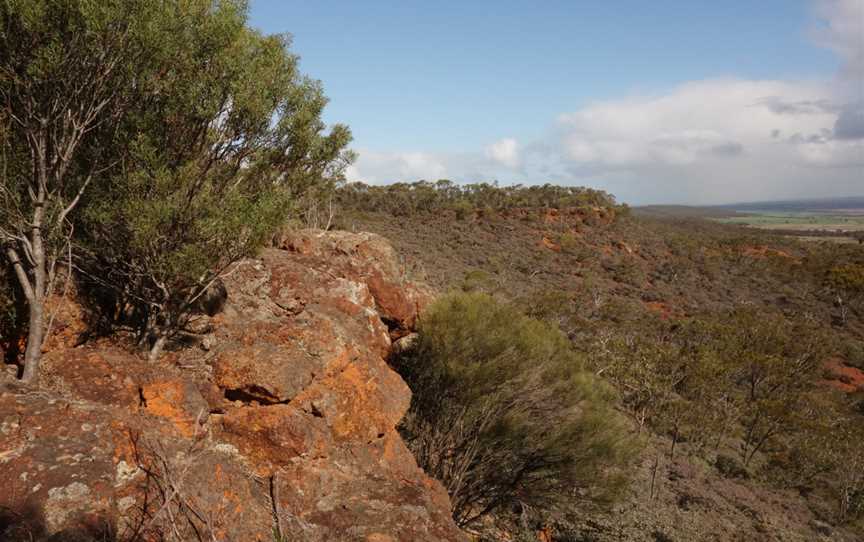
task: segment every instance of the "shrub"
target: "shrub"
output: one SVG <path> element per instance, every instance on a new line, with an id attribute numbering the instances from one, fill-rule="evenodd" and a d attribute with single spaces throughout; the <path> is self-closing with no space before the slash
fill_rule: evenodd
<path id="1" fill-rule="evenodd" d="M 142 0 L 62 0 L 12 0 L 0 3 L 0 168 L 3 172 L 0 187 L 0 243 L 5 262 L 12 269 L 27 312 L 27 338 L 21 377 L 27 382 L 36 379 L 48 320 L 45 301 L 51 296 L 57 264 L 71 254 L 73 229 L 71 223 L 80 202 L 92 193 L 91 178 L 119 163 L 102 151 L 114 145 L 115 126 L 135 101 L 132 90 L 148 79 L 157 76 L 158 68 L 152 61 L 163 40 L 159 33 L 164 23 L 174 18 L 164 2 L 155 3 Z"/>
<path id="2" fill-rule="evenodd" d="M 846 363 L 860 369 L 864 369 L 864 344 L 862 341 L 853 339 L 847 339 L 840 344 L 840 353 L 844 358 Z"/>
<path id="3" fill-rule="evenodd" d="M 864 265 L 850 264 L 841 265 L 834 267 L 829 270 L 826 282 L 831 286 L 839 290 L 858 293 L 864 292 Z"/>
<path id="4" fill-rule="evenodd" d="M 715 466 L 722 475 L 727 478 L 748 478 L 748 473 L 747 471 L 736 458 L 725 455 L 718 455 L 715 461 Z"/>
<path id="5" fill-rule="evenodd" d="M 587 372 L 563 335 L 548 324 L 531 318 L 483 293 L 456 293 L 444 297 L 427 310 L 420 323 L 418 338 L 411 348 L 394 360 L 394 365 L 414 392 L 411 407 L 400 428 L 421 467 L 444 483 L 452 498 L 454 519 L 462 526 L 520 503 L 549 511 L 565 505 L 609 503 L 626 483 L 625 472 L 635 446 L 620 417 L 612 409 L 612 391 Z"/>
<path id="6" fill-rule="evenodd" d="M 496 288 L 495 280 L 493 276 L 489 273 L 480 269 L 474 269 L 465 273 L 462 282 L 460 286 L 462 290 L 468 292 L 477 291 L 481 291 L 489 293 L 494 292 Z"/>
<path id="7" fill-rule="evenodd" d="M 474 213 L 474 207 L 468 201 L 464 200 L 458 200 L 453 206 L 456 218 L 459 220 L 465 220 Z"/>
<path id="8" fill-rule="evenodd" d="M 565 232 L 560 236 L 559 243 L 562 250 L 568 253 L 574 252 L 580 245 L 578 238 L 574 234 L 569 232 Z"/>

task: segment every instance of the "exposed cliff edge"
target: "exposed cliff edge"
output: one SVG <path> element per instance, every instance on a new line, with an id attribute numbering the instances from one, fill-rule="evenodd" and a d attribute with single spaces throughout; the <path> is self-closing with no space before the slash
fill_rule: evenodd
<path id="1" fill-rule="evenodd" d="M 206 334 L 202 344 L 167 354 L 158 364 L 150 364 L 105 340 L 75 348 L 53 345 L 44 360 L 40 388 L 29 389 L 7 380 L 0 394 L 0 538 L 71 540 L 180 540 L 285 541 L 455 541 L 465 539 L 450 520 L 449 501 L 444 489 L 420 470 L 394 428 L 409 405 L 410 391 L 384 361 L 393 340 L 409 332 L 428 293 L 405 279 L 393 249 L 383 238 L 370 234 L 306 232 L 290 235 L 255 259 L 241 262 L 224 278 L 228 296 L 223 312 L 197 323 Z M 55 329 L 62 333 L 74 327 L 62 310 Z"/>

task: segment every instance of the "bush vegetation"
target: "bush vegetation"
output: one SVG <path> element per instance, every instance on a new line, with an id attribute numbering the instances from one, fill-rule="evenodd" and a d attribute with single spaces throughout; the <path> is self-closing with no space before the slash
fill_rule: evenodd
<path id="1" fill-rule="evenodd" d="M 496 183 L 456 184 L 448 180 L 439 180 L 434 182 L 422 181 L 411 183 L 399 182 L 387 185 L 368 185 L 357 182 L 344 184 L 336 190 L 335 199 L 344 211 L 383 212 L 395 216 L 408 216 L 445 211 L 453 212 L 458 219 L 463 220 L 475 211 L 487 214 L 508 209 L 567 208 L 571 207 L 580 208 L 623 209 L 627 206 L 618 206 L 612 196 L 603 191 L 582 187 L 569 187 L 547 184 L 532 186 L 514 185 L 501 187 Z"/>
<path id="2" fill-rule="evenodd" d="M 607 340 L 602 348 L 591 349 L 590 363 L 597 371 L 601 371 L 624 393 L 623 402 L 641 427 L 647 423 L 671 436 L 671 456 L 678 441 L 685 440 L 693 446 L 714 450 L 733 437 L 738 443 L 738 458 L 744 467 L 748 467 L 758 452 L 777 448 L 779 443 L 806 428 L 805 419 L 815 420 L 810 408 L 811 395 L 816 391 L 822 362 L 827 354 L 827 345 L 823 336 L 808 322 L 790 321 L 782 316 L 745 306 L 733 310 L 715 320 L 699 319 L 677 322 L 659 337 L 633 335 Z"/>
<path id="3" fill-rule="evenodd" d="M 140 0 L 83 1 L 11 0 L 0 5 L 0 140 L 3 180 L 0 202 L 0 242 L 29 310 L 27 346 L 22 377 L 30 381 L 37 375 L 45 324 L 45 301 L 53 289 L 59 260 L 86 276 L 85 286 L 97 287 L 108 315 L 124 315 L 155 359 L 168 339 L 182 329 L 195 302 L 227 266 L 261 246 L 296 209 L 293 205 L 311 192 L 336 184 L 353 155 L 345 150 L 351 132 L 339 124 L 326 133 L 321 113 L 327 101 L 319 83 L 300 74 L 286 36 L 264 36 L 247 25 L 247 3 L 243 0 L 203 0 L 152 2 Z"/>
<path id="4" fill-rule="evenodd" d="M 320 84 L 302 75 L 286 36 L 265 36 L 249 27 L 244 0 L 6 0 L 0 4 L 0 215 L 0 343 L 8 360 L 20 363 L 23 380 L 35 379 L 44 340 L 46 302 L 64 271 L 72 270 L 81 294 L 104 315 L 109 330 L 131 327 L 153 360 L 186 325 L 199 300 L 231 264 L 260 248 L 287 221 L 297 218 L 329 228 L 336 208 L 392 239 L 403 254 L 416 259 L 436 287 L 464 290 L 444 297 L 423 315 L 416 342 L 392 361 L 415 393 L 401 430 L 422 467 L 442 481 L 452 497 L 456 522 L 469 527 L 516 508 L 555 513 L 610 503 L 623 489 L 638 448 L 633 432 L 654 433 L 673 460 L 682 453 L 705 457 L 724 476 L 829 496 L 836 505 L 817 513 L 849 524 L 864 517 L 864 458 L 861 399 L 832 392 L 822 381 L 829 357 L 864 368 L 864 253 L 859 245 L 803 244 L 703 221 L 651 220 L 635 217 L 606 192 L 586 188 L 419 181 L 379 186 L 343 182 L 343 172 L 352 159 L 349 130 L 339 124 L 328 130 L 320 117 L 327 102 Z M 550 218 L 555 209 L 577 208 L 578 224 Z"/>
<path id="5" fill-rule="evenodd" d="M 384 211 L 357 218 L 356 226 L 385 234 L 434 285 L 490 293 L 518 304 L 530 316 L 558 327 L 569 339 L 588 369 L 617 389 L 620 408 L 629 415 L 636 430 L 646 436 L 655 452 L 644 461 L 655 466 L 702 461 L 733 478 L 732 484 L 797 491 L 818 517 L 848 526 L 860 525 L 861 478 L 846 468 L 860 461 L 861 396 L 836 390 L 852 381 L 827 369 L 825 363 L 860 365 L 864 331 L 864 314 L 856 285 L 857 269 L 864 264 L 864 253 L 857 244 L 799 242 L 774 235 L 695 219 L 657 219 L 621 215 L 611 224 L 594 226 L 579 220 L 552 223 L 506 215 L 466 223 L 431 214 L 395 217 Z M 543 238 L 566 240 L 576 231 L 580 249 L 555 252 L 541 242 Z M 632 495 L 628 499 L 652 509 L 658 503 Z M 695 478 L 677 491 L 701 484 Z M 658 485 L 670 484 L 658 474 Z"/>
<path id="6" fill-rule="evenodd" d="M 153 60 L 159 48 L 158 38 L 149 29 L 164 26 L 168 14 L 164 10 L 148 9 L 149 1 L 82 2 L 11 0 L 0 5 L 0 141 L 3 181 L 0 193 L 0 240 L 6 261 L 14 273 L 28 308 L 28 335 L 22 378 L 30 381 L 37 375 L 45 324 L 45 301 L 52 289 L 58 261 L 69 253 L 73 227 L 69 218 L 85 194 L 94 175 L 116 164 L 102 153 L 116 147 L 113 126 L 135 103 L 126 90 L 159 73 Z"/>
<path id="7" fill-rule="evenodd" d="M 16 286 L 14 276 L 4 267 L 0 267 L 0 358 L 0 363 L 14 363 L 17 359 L 20 348 L 19 342 L 21 331 L 20 312 L 16 302 L 16 297 L 13 293 Z"/>
<path id="8" fill-rule="evenodd" d="M 339 178 L 348 158 L 343 149 L 351 139 L 347 129 L 339 125 L 328 135 L 320 118 L 326 101 L 319 84 L 302 76 L 283 36 L 263 36 L 247 27 L 244 5 L 220 2 L 217 9 L 208 13 L 206 3 L 177 6 L 176 28 L 167 28 L 160 63 L 167 75 L 140 90 L 140 101 L 148 105 L 125 116 L 121 128 L 126 147 L 119 150 L 124 167 L 102 175 L 93 183 L 102 196 L 88 201 L 79 216 L 82 243 L 88 248 L 80 257 L 88 276 L 115 292 L 116 301 L 132 309 L 141 342 L 151 345 L 151 357 L 156 358 L 165 342 L 183 328 L 194 304 L 229 265 L 263 245 L 291 214 L 291 205 L 311 186 L 330 183 Z"/>
<path id="9" fill-rule="evenodd" d="M 440 299 L 424 313 L 416 341 L 393 362 L 414 393 L 411 407 L 400 428 L 422 468 L 443 482 L 452 497 L 454 518 L 460 526 L 470 526 L 486 516 L 518 505 L 547 511 L 610 502 L 623 487 L 636 444 L 614 409 L 614 393 L 585 369 L 564 335 L 544 322 L 526 317 L 515 308 L 481 292 L 453 293 Z"/>

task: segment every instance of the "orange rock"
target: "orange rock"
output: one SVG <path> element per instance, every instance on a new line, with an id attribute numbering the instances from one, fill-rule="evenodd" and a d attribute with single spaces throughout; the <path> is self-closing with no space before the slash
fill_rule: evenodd
<path id="1" fill-rule="evenodd" d="M 160 381 L 144 385 L 140 392 L 143 402 L 142 407 L 151 415 L 168 419 L 185 437 L 194 436 L 198 431 L 201 424 L 206 420 L 209 410 L 208 406 L 192 382 L 181 380 L 172 380 L 170 381 Z"/>
<path id="2" fill-rule="evenodd" d="M 864 390 L 864 371 L 852 366 L 846 364 L 842 359 L 836 358 L 831 358 L 824 363 L 825 367 L 832 377 L 825 381 L 826 384 L 847 393 L 853 393 L 859 390 Z"/>
<path id="3" fill-rule="evenodd" d="M 39 395 L 21 391 L 0 394 L 0 484 L 12 491 L 0 492 L 0 506 L 47 521 L 33 528 L 64 540 L 95 525 L 134 526 L 143 507 L 151 514 L 164 505 L 158 490 L 174 483 L 182 492 L 184 505 L 194 509 L 180 534 L 194 540 L 194 531 L 237 542 L 271 540 L 274 527 L 288 540 L 382 542 L 454 542 L 466 539 L 452 522 L 447 491 L 420 470 L 395 428 L 410 403 L 410 390 L 385 361 L 394 340 L 412 333 L 420 309 L 433 298 L 429 289 L 407 281 L 397 255 L 383 238 L 369 234 L 306 232 L 284 236 L 279 249 L 264 250 L 259 259 L 240 262 L 224 280 L 228 296 L 223 312 L 208 320 L 213 329 L 206 351 L 196 348 L 177 349 L 155 364 L 118 345 L 98 342 L 74 349 L 66 339 L 54 341 L 43 362 Z M 161 524 L 147 522 L 153 532 L 140 533 L 143 540 L 156 539 Z M 280 521 L 274 525 L 274 503 Z"/>
<path id="4" fill-rule="evenodd" d="M 543 236 L 541 240 L 541 246 L 549 249 L 555 252 L 561 252 L 561 247 L 546 236 Z"/>

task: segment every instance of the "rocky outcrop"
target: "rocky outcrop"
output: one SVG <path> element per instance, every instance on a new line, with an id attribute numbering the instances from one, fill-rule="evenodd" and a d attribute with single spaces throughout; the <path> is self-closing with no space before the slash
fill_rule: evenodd
<path id="1" fill-rule="evenodd" d="M 447 492 L 418 468 L 395 428 L 408 406 L 411 392 L 384 361 L 394 341 L 409 334 L 429 293 L 404 279 L 396 253 L 384 239 L 370 234 L 302 232 L 282 238 L 278 246 L 235 266 L 224 280 L 228 296 L 223 312 L 195 323 L 206 336 L 195 344 L 169 353 L 156 365 L 105 341 L 77 347 L 58 347 L 46 354 L 39 389 L 29 389 L 7 380 L 0 396 L 0 540 L 73 540 L 366 541 L 463 541 L 463 536 L 451 522 Z"/>

